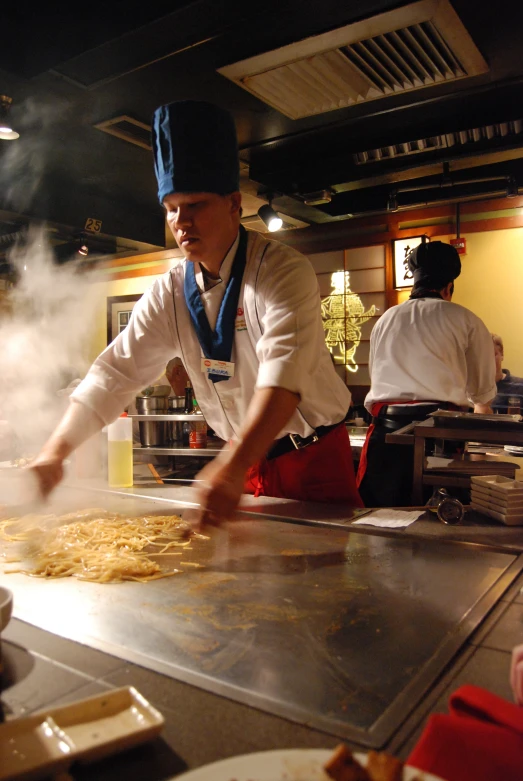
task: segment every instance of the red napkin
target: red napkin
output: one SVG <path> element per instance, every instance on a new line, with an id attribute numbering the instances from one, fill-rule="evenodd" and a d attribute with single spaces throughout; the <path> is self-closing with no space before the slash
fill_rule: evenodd
<path id="1" fill-rule="evenodd" d="M 452 694 L 449 701 L 449 715 L 436 714 L 430 717 L 422 736 L 407 760 L 407 764 L 438 776 L 446 781 L 523 781 L 523 709 L 487 691 L 473 685 L 465 685 Z"/>

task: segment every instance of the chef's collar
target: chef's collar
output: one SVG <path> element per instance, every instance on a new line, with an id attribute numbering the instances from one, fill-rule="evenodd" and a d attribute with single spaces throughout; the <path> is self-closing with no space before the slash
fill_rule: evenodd
<path id="1" fill-rule="evenodd" d="M 214 280 L 204 273 L 203 268 L 200 263 L 195 262 L 195 279 L 200 293 L 203 293 L 223 282 L 223 290 L 227 286 L 230 276 L 233 262 L 239 245 L 239 233 L 229 249 L 220 267 L 219 277 Z"/>

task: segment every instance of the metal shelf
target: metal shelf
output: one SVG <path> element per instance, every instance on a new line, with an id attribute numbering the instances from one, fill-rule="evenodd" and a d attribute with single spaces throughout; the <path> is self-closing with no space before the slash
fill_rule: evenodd
<path id="1" fill-rule="evenodd" d="M 164 455 L 173 456 L 177 455 L 182 456 L 191 456 L 202 457 L 206 456 L 213 457 L 219 454 L 222 448 L 214 445 L 203 448 L 175 447 L 144 447 L 136 444 L 133 448 L 133 453 L 145 453 L 153 455 Z"/>
<path id="2" fill-rule="evenodd" d="M 127 416 L 133 420 L 153 422 L 201 421 L 205 419 L 201 413 L 196 414 L 172 413 L 165 413 L 163 414 L 134 414 Z"/>

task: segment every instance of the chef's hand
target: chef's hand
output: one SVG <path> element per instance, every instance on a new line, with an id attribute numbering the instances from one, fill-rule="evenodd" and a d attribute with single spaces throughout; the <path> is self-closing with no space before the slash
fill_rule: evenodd
<path id="1" fill-rule="evenodd" d="M 218 525 L 231 518 L 239 503 L 244 487 L 246 470 L 230 460 L 226 450 L 201 470 L 197 476 L 196 490 L 199 507 L 191 519 L 197 529 L 206 524 Z"/>
<path id="2" fill-rule="evenodd" d="M 248 469 L 263 457 L 274 440 L 289 420 L 299 404 L 300 395 L 281 387 L 263 387 L 255 390 L 247 410 L 244 422 L 237 438 L 228 448 L 221 451 L 218 457 L 201 471 L 196 478 L 200 480 L 197 487 L 200 509 L 196 516 L 201 524 L 209 523 L 218 524 L 228 519 L 237 507 L 243 490 Z"/>
<path id="3" fill-rule="evenodd" d="M 63 466 L 64 459 L 70 453 L 70 449 L 65 442 L 58 441 L 48 443 L 33 460 L 28 467 L 37 477 L 40 492 L 42 497 L 46 498 L 51 492 L 62 480 L 64 471 Z"/>
<path id="4" fill-rule="evenodd" d="M 488 404 L 484 404 L 476 403 L 478 404 L 474 404 L 474 413 L 479 414 L 493 414 L 493 412 L 492 408 L 488 402 Z"/>

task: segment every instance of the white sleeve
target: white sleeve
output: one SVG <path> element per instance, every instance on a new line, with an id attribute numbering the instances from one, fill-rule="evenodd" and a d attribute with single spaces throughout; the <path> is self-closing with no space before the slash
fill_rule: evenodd
<path id="1" fill-rule="evenodd" d="M 469 343 L 466 353 L 467 375 L 467 396 L 473 404 L 479 403 L 485 404 L 491 401 L 496 395 L 494 344 L 490 333 L 482 321 L 475 317 L 469 333 Z"/>
<path id="2" fill-rule="evenodd" d="M 256 298 L 262 297 L 265 311 L 262 317 L 262 335 L 256 346 L 259 367 L 256 388 L 281 387 L 303 396 L 307 387 L 308 379 L 317 362 L 319 352 L 324 346 L 324 338 L 318 282 L 314 271 L 308 259 L 292 250 L 278 246 L 264 260 L 262 273 L 257 285 Z"/>
<path id="3" fill-rule="evenodd" d="M 73 393 L 71 398 L 84 404 L 98 414 L 105 424 L 112 422 L 143 388 L 154 382 L 165 370 L 166 365 L 180 349 L 167 310 L 173 307 L 172 297 L 164 281 L 162 290 L 157 281 L 135 305 L 128 326 L 95 360 L 84 380 Z"/>

